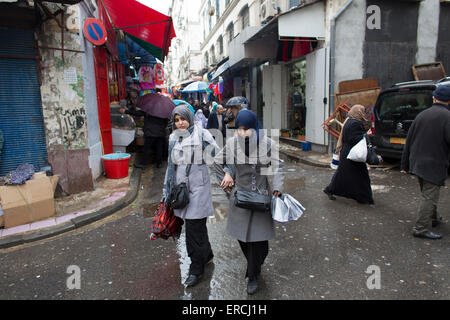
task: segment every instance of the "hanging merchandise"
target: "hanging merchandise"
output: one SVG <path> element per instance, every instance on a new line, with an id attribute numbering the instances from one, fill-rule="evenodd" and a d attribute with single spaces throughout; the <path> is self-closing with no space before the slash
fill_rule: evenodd
<path id="1" fill-rule="evenodd" d="M 158 63 L 154 65 L 154 77 L 156 86 L 162 86 L 164 83 L 164 72 L 162 64 Z"/>
<path id="2" fill-rule="evenodd" d="M 220 94 L 223 94 L 224 88 L 224 82 L 222 77 L 220 76 L 219 75 L 218 90 Z"/>
<path id="3" fill-rule="evenodd" d="M 147 90 L 156 88 L 155 87 L 154 77 L 153 74 L 154 74 L 153 69 L 151 66 L 142 66 L 139 70 L 138 76 L 140 85 L 142 90 Z"/>

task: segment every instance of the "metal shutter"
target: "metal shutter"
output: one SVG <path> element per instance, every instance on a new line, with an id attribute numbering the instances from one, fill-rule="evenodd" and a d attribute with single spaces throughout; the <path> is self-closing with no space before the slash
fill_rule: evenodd
<path id="1" fill-rule="evenodd" d="M 0 29 L 0 128 L 3 132 L 4 138 L 4 145 L 0 159 L 0 176 L 4 176 L 21 164 L 26 162 L 34 165 L 36 170 L 47 165 L 47 159 L 46 140 L 43 120 L 39 80 L 36 59 L 34 35 L 32 30 Z"/>

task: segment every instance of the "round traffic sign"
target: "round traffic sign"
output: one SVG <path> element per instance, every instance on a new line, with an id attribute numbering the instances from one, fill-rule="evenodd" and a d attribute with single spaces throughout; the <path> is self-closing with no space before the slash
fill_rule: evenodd
<path id="1" fill-rule="evenodd" d="M 88 18 L 84 20 L 83 33 L 86 39 L 95 45 L 101 45 L 105 43 L 106 41 L 107 33 L 105 28 L 102 22 L 97 19 L 93 18 Z"/>

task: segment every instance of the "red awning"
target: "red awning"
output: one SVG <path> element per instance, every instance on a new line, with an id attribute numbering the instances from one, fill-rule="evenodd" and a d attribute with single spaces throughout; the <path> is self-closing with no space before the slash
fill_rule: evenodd
<path id="1" fill-rule="evenodd" d="M 153 54 L 162 60 L 167 56 L 172 39 L 176 36 L 171 17 L 165 15 L 138 2 L 134 0 L 100 0 L 104 5 L 107 10 L 107 13 L 112 22 L 113 28 L 120 29 L 124 32 L 130 35 L 146 42 L 160 51 L 160 54 Z"/>

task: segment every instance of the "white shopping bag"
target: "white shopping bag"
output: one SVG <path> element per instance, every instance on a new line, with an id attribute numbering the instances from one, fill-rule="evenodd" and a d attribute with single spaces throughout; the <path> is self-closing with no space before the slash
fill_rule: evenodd
<path id="1" fill-rule="evenodd" d="M 283 200 L 284 196 L 283 194 L 281 197 L 273 197 L 272 202 L 272 216 L 273 220 L 274 220 L 281 223 L 289 221 L 289 214 L 288 209 L 286 205 Z"/>
<path id="2" fill-rule="evenodd" d="M 285 223 L 283 222 L 294 221 L 301 217 L 306 209 L 294 198 L 288 194 L 284 194 L 280 197 L 274 197 L 272 203 L 272 216 L 275 221 Z"/>
<path id="3" fill-rule="evenodd" d="M 366 162 L 367 156 L 367 143 L 365 137 L 363 137 L 350 151 L 347 157 L 347 159 L 357 162 Z"/>

